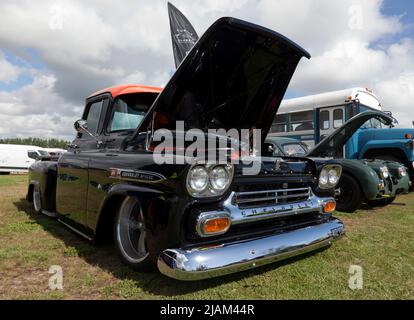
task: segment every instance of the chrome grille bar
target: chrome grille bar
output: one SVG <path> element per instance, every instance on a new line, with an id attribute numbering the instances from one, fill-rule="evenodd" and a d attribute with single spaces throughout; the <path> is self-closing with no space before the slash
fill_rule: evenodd
<path id="1" fill-rule="evenodd" d="M 233 199 L 233 203 L 241 207 L 251 207 L 263 205 L 270 205 L 274 204 L 283 203 L 287 204 L 306 200 L 311 196 L 311 188 L 298 188 L 296 189 L 285 189 L 271 190 L 252 192 L 236 192 Z"/>

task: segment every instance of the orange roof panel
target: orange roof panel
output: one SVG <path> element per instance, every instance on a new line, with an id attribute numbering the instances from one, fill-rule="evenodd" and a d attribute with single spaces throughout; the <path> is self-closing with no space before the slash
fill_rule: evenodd
<path id="1" fill-rule="evenodd" d="M 142 85 L 138 85 L 132 84 L 130 85 L 120 85 L 106 88 L 98 91 L 92 94 L 87 98 L 89 98 L 105 93 L 110 93 L 112 96 L 114 98 L 120 95 L 126 94 L 137 93 L 160 93 L 162 90 L 162 88 Z"/>

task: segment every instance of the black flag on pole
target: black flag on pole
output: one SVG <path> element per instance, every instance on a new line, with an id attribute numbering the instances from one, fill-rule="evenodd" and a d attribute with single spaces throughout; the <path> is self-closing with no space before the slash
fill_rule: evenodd
<path id="1" fill-rule="evenodd" d="M 198 40 L 198 36 L 196 32 L 191 24 L 188 20 L 175 6 L 168 2 L 168 12 L 169 16 L 173 50 L 175 63 L 176 67 L 178 67 L 187 54 Z"/>

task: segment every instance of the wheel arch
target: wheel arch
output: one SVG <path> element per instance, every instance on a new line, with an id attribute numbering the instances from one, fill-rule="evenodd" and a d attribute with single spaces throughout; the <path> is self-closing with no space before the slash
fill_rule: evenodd
<path id="1" fill-rule="evenodd" d="M 159 196 L 162 192 L 144 187 L 134 185 L 126 184 L 119 184 L 111 188 L 101 206 L 96 223 L 94 240 L 99 243 L 100 242 L 107 242 L 112 239 L 113 225 L 116 213 L 119 208 L 121 204 L 128 196 L 136 197 L 141 203 L 142 197 L 155 196 Z"/>
<path id="2" fill-rule="evenodd" d="M 33 195 L 34 187 L 36 184 L 40 185 L 40 183 L 39 182 L 35 180 L 31 180 L 29 183 L 27 191 L 26 199 L 29 203 L 33 203 Z"/>
<path id="3" fill-rule="evenodd" d="M 365 200 L 367 199 L 367 195 L 365 194 L 365 190 L 362 186 L 360 179 L 353 173 L 352 173 L 350 169 L 346 168 L 343 167 L 342 175 L 343 174 L 345 174 L 353 178 L 356 182 L 360 188 L 364 197 L 364 201 Z"/>

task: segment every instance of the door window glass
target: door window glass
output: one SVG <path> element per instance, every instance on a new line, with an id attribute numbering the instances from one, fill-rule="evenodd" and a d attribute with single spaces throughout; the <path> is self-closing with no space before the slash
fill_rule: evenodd
<path id="1" fill-rule="evenodd" d="M 87 126 L 89 131 L 94 134 L 98 133 L 99 123 L 101 115 L 102 108 L 102 104 L 103 100 L 92 103 L 90 106 L 86 120 L 87 122 Z"/>
<path id="2" fill-rule="evenodd" d="M 284 155 L 281 151 L 277 145 L 274 145 L 273 157 L 274 156 L 279 157 L 283 157 Z"/>
<path id="3" fill-rule="evenodd" d="M 28 153 L 27 153 L 29 158 L 36 160 L 39 158 L 39 154 L 35 151 L 28 151 Z"/>
<path id="4" fill-rule="evenodd" d="M 343 124 L 343 110 L 341 109 L 335 109 L 333 113 L 333 124 L 335 129 L 341 127 Z"/>
<path id="5" fill-rule="evenodd" d="M 328 130 L 330 127 L 329 115 L 329 111 L 327 110 L 325 110 L 320 112 L 320 121 L 319 125 L 321 130 Z"/>

